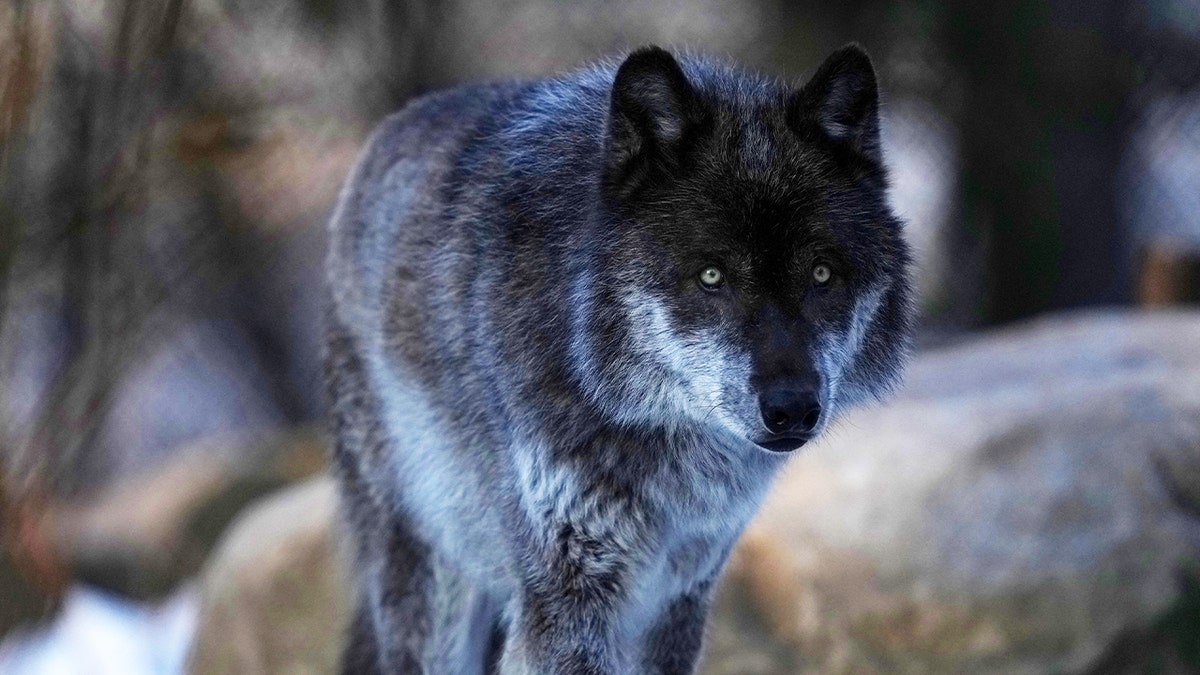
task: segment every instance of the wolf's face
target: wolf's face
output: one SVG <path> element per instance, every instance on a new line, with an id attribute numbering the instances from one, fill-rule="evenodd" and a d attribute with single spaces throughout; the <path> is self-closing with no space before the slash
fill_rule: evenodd
<path id="1" fill-rule="evenodd" d="M 769 451 L 790 452 L 825 429 L 842 406 L 885 392 L 895 381 L 907 348 L 911 319 L 908 252 L 898 222 L 885 204 L 886 179 L 878 146 L 877 97 L 873 69 L 863 51 L 851 46 L 832 55 L 804 88 L 792 92 L 770 82 L 721 81 L 722 73 L 693 73 L 690 78 L 666 52 L 651 49 L 631 55 L 616 76 L 609 127 L 606 193 L 623 217 L 605 271 L 624 318 L 626 348 L 654 366 L 625 373 L 662 410 L 719 425 Z"/>

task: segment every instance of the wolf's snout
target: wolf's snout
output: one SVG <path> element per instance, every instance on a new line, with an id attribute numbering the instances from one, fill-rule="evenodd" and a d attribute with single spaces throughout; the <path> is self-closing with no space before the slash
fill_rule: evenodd
<path id="1" fill-rule="evenodd" d="M 761 401 L 761 413 L 765 425 L 772 434 L 806 434 L 812 431 L 820 421 L 821 409 L 820 402 L 816 392 L 811 390 L 779 389 L 765 393 Z"/>

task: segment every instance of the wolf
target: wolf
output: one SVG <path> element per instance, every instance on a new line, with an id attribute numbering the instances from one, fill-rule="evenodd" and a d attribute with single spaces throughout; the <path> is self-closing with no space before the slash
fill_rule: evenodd
<path id="1" fill-rule="evenodd" d="M 803 86 L 793 86 L 713 59 L 650 47 L 552 79 L 463 86 L 417 99 L 378 126 L 347 182 L 331 222 L 325 364 L 334 442 L 333 460 L 358 576 L 358 604 L 343 659 L 346 673 L 690 673 L 698 660 L 712 589 L 732 546 L 788 455 L 822 433 L 849 406 L 885 395 L 897 383 L 909 348 L 912 319 L 909 252 L 900 222 L 888 206 L 875 71 L 862 48 L 851 44 L 830 55 Z"/>

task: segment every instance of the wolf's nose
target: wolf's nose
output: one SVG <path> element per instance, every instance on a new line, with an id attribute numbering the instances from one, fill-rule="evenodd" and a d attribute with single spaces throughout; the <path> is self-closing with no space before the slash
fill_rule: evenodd
<path id="1" fill-rule="evenodd" d="M 821 407 L 816 393 L 811 391 L 778 390 L 768 393 L 762 400 L 761 411 L 764 422 L 769 431 L 774 434 L 801 433 L 811 432 L 817 425 L 820 419 Z"/>

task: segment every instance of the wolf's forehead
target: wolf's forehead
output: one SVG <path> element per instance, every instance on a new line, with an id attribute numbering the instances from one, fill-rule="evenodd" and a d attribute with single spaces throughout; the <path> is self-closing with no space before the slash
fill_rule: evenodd
<path id="1" fill-rule="evenodd" d="M 743 120 L 740 126 L 738 138 L 738 149 L 741 160 L 747 168 L 757 172 L 767 170 L 775 160 L 776 152 L 776 142 L 767 126 L 761 118 L 757 119 L 752 118 Z"/>

